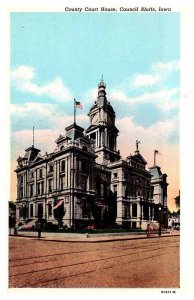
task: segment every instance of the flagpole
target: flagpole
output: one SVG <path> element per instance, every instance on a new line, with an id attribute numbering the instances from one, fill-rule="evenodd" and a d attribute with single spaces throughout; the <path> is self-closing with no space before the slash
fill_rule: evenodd
<path id="1" fill-rule="evenodd" d="M 76 101 L 74 97 L 74 124 L 76 124 L 76 104 L 75 106 Z"/>
<path id="2" fill-rule="evenodd" d="M 154 167 L 156 164 L 156 151 L 154 149 Z"/>
<path id="3" fill-rule="evenodd" d="M 33 127 L 33 148 L 34 146 L 34 125 Z"/>

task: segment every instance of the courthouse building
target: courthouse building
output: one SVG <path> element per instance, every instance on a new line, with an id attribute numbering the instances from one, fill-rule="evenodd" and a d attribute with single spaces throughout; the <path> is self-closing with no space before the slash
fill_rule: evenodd
<path id="1" fill-rule="evenodd" d="M 17 175 L 17 188 L 16 211 L 17 223 L 27 223 L 42 219 L 48 223 L 57 224 L 57 215 L 61 216 L 61 225 L 70 228 L 79 228 L 93 225 L 97 227 L 118 226 L 129 228 L 146 228 L 148 223 L 158 223 L 161 219 L 161 211 L 164 216 L 167 212 L 167 188 L 168 184 L 166 180 L 167 175 L 162 173 L 160 167 L 155 165 L 148 170 L 146 168 L 147 162 L 141 154 L 139 148 L 139 141 L 136 141 L 136 148 L 133 155 L 129 155 L 126 159 L 122 158 L 117 147 L 117 138 L 119 131 L 115 125 L 115 112 L 106 96 L 106 86 L 103 80 L 99 83 L 97 99 L 89 111 L 89 126 L 86 130 L 74 123 L 65 128 L 65 132 L 60 135 L 56 141 L 56 146 L 53 152 L 42 155 L 40 150 L 33 146 L 26 149 L 24 156 L 17 158 L 18 165 L 15 171 Z"/>

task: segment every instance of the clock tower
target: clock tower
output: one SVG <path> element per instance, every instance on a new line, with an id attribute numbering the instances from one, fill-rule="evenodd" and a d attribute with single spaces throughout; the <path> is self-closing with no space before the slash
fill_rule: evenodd
<path id="1" fill-rule="evenodd" d="M 94 146 L 94 150 L 98 156 L 97 160 L 96 158 L 97 163 L 106 165 L 110 162 L 117 161 L 120 157 L 119 151 L 117 151 L 117 142 L 118 130 L 115 125 L 115 113 L 111 105 L 107 100 L 106 93 L 106 85 L 102 79 L 98 86 L 98 94 L 97 99 L 88 114 L 90 122 L 90 126 L 87 128 L 86 133 L 93 142 Z"/>

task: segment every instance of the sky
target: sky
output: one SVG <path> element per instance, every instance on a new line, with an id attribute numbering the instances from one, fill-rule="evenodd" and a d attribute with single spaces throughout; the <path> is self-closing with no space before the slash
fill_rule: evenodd
<path id="1" fill-rule="evenodd" d="M 17 157 L 24 155 L 25 149 L 32 145 L 32 127 L 35 126 L 35 144 L 42 152 L 54 150 L 56 137 L 65 133 L 65 127 L 73 122 L 73 98 L 83 103 L 84 109 L 77 111 L 77 123 L 86 129 L 89 124 L 89 120 L 87 115 L 97 96 L 97 87 L 102 75 L 107 87 L 107 97 L 116 112 L 116 125 L 119 129 L 118 148 L 124 158 L 135 151 L 135 141 L 140 140 L 140 152 L 147 161 L 147 169 L 153 165 L 153 154 L 155 149 L 161 153 L 157 157 L 157 163 L 161 168 L 162 172 L 167 173 L 169 186 L 168 191 L 168 205 L 171 210 L 176 210 L 174 199 L 179 194 L 179 84 L 180 36 L 180 18 L 179 13 L 47 13 L 11 13 L 10 55 L 10 60 L 11 136 L 11 162 L 12 168 L 11 179 L 11 200 L 16 200 L 16 177 L 14 172 Z"/>

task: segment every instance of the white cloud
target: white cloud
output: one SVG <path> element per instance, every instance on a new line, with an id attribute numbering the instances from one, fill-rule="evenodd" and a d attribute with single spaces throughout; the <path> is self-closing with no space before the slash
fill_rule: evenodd
<path id="1" fill-rule="evenodd" d="M 155 72 L 160 72 L 158 73 L 162 72 L 171 73 L 171 72 L 179 70 L 179 62 L 177 61 L 172 61 L 170 62 L 165 63 L 161 62 L 157 62 L 152 64 L 152 70 Z"/>
<path id="2" fill-rule="evenodd" d="M 129 99 L 125 94 L 123 91 L 117 90 L 112 90 L 109 95 L 110 100 L 120 101 L 126 103 L 130 105 L 129 100 Z"/>
<path id="3" fill-rule="evenodd" d="M 35 75 L 34 68 L 25 66 L 21 66 L 11 72 L 11 77 L 15 85 L 15 87 L 18 91 L 27 92 L 35 95 L 42 96 L 46 96 L 56 100 L 57 101 L 68 101 L 72 99 L 72 97 L 71 93 L 68 88 L 64 86 L 62 80 L 58 77 L 53 80 L 45 85 L 40 86 L 32 81 L 35 77 Z"/>
<path id="4" fill-rule="evenodd" d="M 126 103 L 127 105 L 131 105 L 146 104 L 151 103 L 155 105 L 160 109 L 167 111 L 178 106 L 179 105 L 177 99 L 179 91 L 179 89 L 178 88 L 175 88 L 171 89 L 163 89 L 155 92 L 145 93 L 139 96 L 133 97 L 127 97 L 123 91 L 115 90 L 111 91 L 110 95 L 109 96 L 111 100 L 116 101 L 120 101 Z"/>
<path id="5" fill-rule="evenodd" d="M 148 86 L 152 86 L 160 82 L 161 81 L 161 77 L 159 75 L 145 74 L 138 74 L 134 76 L 132 83 L 133 87 L 137 88 L 139 87 Z"/>
<path id="6" fill-rule="evenodd" d="M 20 66 L 16 69 L 12 71 L 11 72 L 11 78 L 14 80 L 32 80 L 35 76 L 34 69 L 33 67 L 23 66 L 24 65 Z"/>
<path id="7" fill-rule="evenodd" d="M 26 102 L 28 103 L 20 104 L 11 104 L 11 114 L 15 116 L 14 117 L 22 118 L 29 114 L 29 115 L 34 116 L 40 115 L 43 117 L 47 117 L 51 116 L 56 113 L 56 105 L 46 103 L 42 103 Z"/>
<path id="8" fill-rule="evenodd" d="M 30 120 L 36 129 L 36 124 L 44 129 L 49 127 L 64 132 L 64 128 L 72 123 L 73 123 L 73 115 L 65 115 L 62 111 L 58 109 L 57 105 L 53 104 L 45 103 L 39 103 L 29 102 L 22 104 L 11 104 L 11 117 L 15 128 L 19 128 L 20 122 L 24 122 L 28 125 Z M 83 114 L 77 114 L 76 121 L 80 126 L 84 126 L 88 121 L 88 116 Z"/>
<path id="9" fill-rule="evenodd" d="M 116 123 L 120 131 L 120 139 L 122 144 L 123 142 L 126 147 L 127 134 L 131 141 L 138 139 L 142 140 L 147 144 L 154 144 L 168 143 L 168 140 L 170 136 L 178 130 L 178 118 L 176 117 L 167 120 L 161 121 L 159 121 L 151 126 L 147 128 L 144 128 L 143 126 L 135 124 L 133 120 L 133 117 L 124 117 L 126 118 L 118 119 Z"/>
<path id="10" fill-rule="evenodd" d="M 157 85 L 161 85 L 169 76 L 171 73 L 177 71 L 179 68 L 179 62 L 177 61 L 172 61 L 164 63 L 162 62 L 157 62 L 152 64 L 151 67 L 151 71 L 150 73 L 140 74 L 135 74 L 133 77 L 132 75 L 130 86 L 134 88 L 145 87 L 152 87 Z"/>
<path id="11" fill-rule="evenodd" d="M 179 61 L 172 61 L 165 63 L 161 62 L 157 62 L 152 64 L 150 73 L 140 74 L 136 74 L 126 80 L 117 88 L 111 90 L 109 96 L 110 100 L 123 102 L 128 105 L 133 105 L 146 104 L 150 103 L 155 106 L 159 109 L 164 111 L 168 111 L 178 107 L 179 105 L 179 90 L 176 86 L 171 88 L 166 88 L 165 83 L 168 79 L 172 83 L 172 79 L 168 77 L 179 69 Z M 141 89 L 139 94 L 137 94 L 139 88 L 144 88 L 143 91 Z"/>

